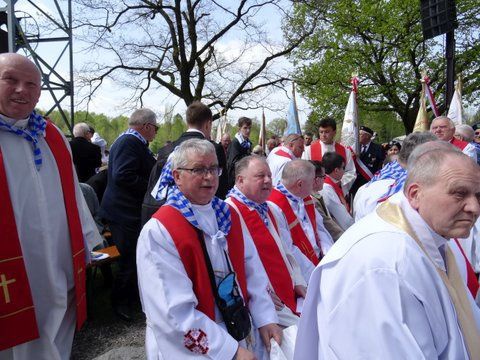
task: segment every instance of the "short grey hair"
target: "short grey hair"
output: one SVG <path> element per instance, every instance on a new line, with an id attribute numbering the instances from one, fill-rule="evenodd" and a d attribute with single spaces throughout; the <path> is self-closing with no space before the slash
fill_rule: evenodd
<path id="1" fill-rule="evenodd" d="M 432 128 L 433 124 L 436 120 L 445 120 L 445 118 L 448 122 L 451 130 L 452 129 L 455 128 L 455 125 L 451 119 L 446 116 L 441 115 L 443 116 L 439 116 L 435 118 L 434 118 L 430 126 L 430 130 Z"/>
<path id="2" fill-rule="evenodd" d="M 264 156 L 254 154 L 241 158 L 235 165 L 235 178 L 237 179 L 240 174 L 246 169 L 247 169 L 251 162 L 255 160 L 257 160 L 264 163 L 268 165 Z"/>
<path id="3" fill-rule="evenodd" d="M 284 140 L 284 145 L 287 146 L 287 145 L 292 143 L 300 139 L 300 138 L 304 139 L 303 138 L 301 134 L 290 134 L 286 136 Z"/>
<path id="4" fill-rule="evenodd" d="M 190 139 L 181 143 L 174 151 L 170 159 L 172 162 L 172 168 L 173 170 L 178 168 L 187 166 L 188 159 L 188 155 L 193 154 L 196 156 L 200 157 L 213 154 L 216 155 L 215 148 L 211 142 L 205 139 Z"/>
<path id="5" fill-rule="evenodd" d="M 423 153 L 415 158 L 415 161 L 411 162 L 408 167 L 408 173 L 404 188 L 404 192 L 413 183 L 425 184 L 429 186 L 433 185 L 442 178 L 443 174 L 440 170 L 445 162 L 453 157 L 457 158 L 460 161 L 466 161 L 470 163 L 470 165 L 478 169 L 478 166 L 474 160 L 457 149 L 453 149 L 450 147 L 444 147 L 435 143 L 435 146 L 430 145 L 425 149 L 419 149 L 418 151 Z"/>
<path id="6" fill-rule="evenodd" d="M 128 125 L 132 126 L 133 125 L 141 125 L 149 123 L 155 125 L 156 123 L 156 117 L 155 113 L 151 110 L 147 108 L 141 108 L 136 110 L 131 114 L 131 115 L 128 121 Z"/>
<path id="7" fill-rule="evenodd" d="M 460 124 L 455 126 L 456 133 L 459 133 L 467 142 L 471 142 L 474 140 L 475 132 L 471 126 L 466 124 Z"/>
<path id="8" fill-rule="evenodd" d="M 74 137 L 85 137 L 86 135 L 90 130 L 90 126 L 87 124 L 83 122 L 81 122 L 76 124 L 75 124 L 73 128 L 73 133 Z"/>
<path id="9" fill-rule="evenodd" d="M 289 186 L 293 185 L 296 181 L 301 180 L 305 180 L 309 178 L 314 178 L 315 174 L 315 166 L 307 160 L 297 159 L 287 162 L 283 170 L 282 174 L 281 181 L 285 186 Z"/>
<path id="10" fill-rule="evenodd" d="M 407 165 L 407 169 L 413 167 L 418 159 L 425 154 L 431 151 L 438 151 L 440 150 L 456 152 L 462 152 L 456 147 L 448 142 L 437 140 L 421 144 L 414 149 L 408 159 Z"/>
<path id="11" fill-rule="evenodd" d="M 405 164 L 407 164 L 410 156 L 412 152 L 418 145 L 429 142 L 438 140 L 437 137 L 427 130 L 423 132 L 415 132 L 408 135 L 405 139 L 402 144 L 401 150 L 399 151 L 398 158 L 399 161 Z"/>

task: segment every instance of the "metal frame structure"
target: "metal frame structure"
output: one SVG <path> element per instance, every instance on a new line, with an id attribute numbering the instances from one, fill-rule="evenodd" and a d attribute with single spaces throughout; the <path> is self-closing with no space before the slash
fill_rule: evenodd
<path id="1" fill-rule="evenodd" d="M 72 0 L 63 0 L 63 9 L 58 0 L 49 0 L 53 7 L 47 11 L 31 0 L 1 0 L 7 5 L 0 7 L 0 12 L 7 13 L 8 52 L 16 52 L 22 49 L 28 55 L 41 71 L 42 79 L 42 91 L 48 92 L 52 99 L 54 104 L 47 110 L 46 115 L 50 114 L 53 110 L 58 110 L 61 116 L 71 133 L 74 125 L 74 93 L 73 70 L 72 11 Z M 34 9 L 41 18 L 42 23 L 37 34 L 32 34 L 22 27 L 22 21 L 33 21 L 37 26 L 36 19 L 28 16 L 22 18 L 21 13 L 15 10 L 23 6 Z M 68 66 L 67 76 L 61 74 L 66 71 L 60 70 L 60 66 Z M 48 29 L 49 36 L 42 36 L 41 29 Z M 63 109 L 69 108 L 69 114 Z M 53 47 L 53 43 L 60 45 Z"/>

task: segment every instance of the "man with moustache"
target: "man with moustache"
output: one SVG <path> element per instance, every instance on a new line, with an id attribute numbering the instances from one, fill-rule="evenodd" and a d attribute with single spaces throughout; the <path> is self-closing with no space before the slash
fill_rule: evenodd
<path id="1" fill-rule="evenodd" d="M 282 214 L 272 207 L 268 205 L 266 201 L 272 190 L 272 178 L 270 170 L 264 158 L 259 156 L 249 156 L 242 159 L 237 163 L 235 171 L 236 175 L 236 182 L 234 187 L 230 192 L 227 201 L 242 220 L 242 229 L 251 235 L 269 279 L 269 291 L 275 304 L 280 325 L 287 327 L 298 323 L 297 297 L 305 298 L 306 293 L 306 282 L 302 275 L 300 268 L 291 252 L 293 245 L 286 220 Z"/>
<path id="2" fill-rule="evenodd" d="M 321 359 L 354 358 L 367 353 L 369 358 L 407 359 L 413 358 L 438 359 L 480 359 L 480 312 L 461 277 L 453 252 L 447 245 L 451 238 L 467 237 L 480 213 L 480 172 L 478 166 L 472 159 L 458 151 L 450 149 L 437 149 L 422 153 L 409 167 L 404 189 L 379 206 L 375 211 L 352 226 L 336 243 L 334 251 L 330 251 L 313 273 L 297 337 L 295 359 Z M 351 318 L 356 321 L 352 327 Z"/>
<path id="3" fill-rule="evenodd" d="M 41 92 L 41 75 L 36 66 L 24 56 L 13 53 L 0 54 L 0 274 L 0 360 L 16 359 L 69 359 L 75 330 L 80 328 L 86 319 L 85 265 L 89 260 L 89 250 L 102 241 L 88 209 L 77 181 L 67 140 L 57 127 L 34 111 Z"/>
<path id="4" fill-rule="evenodd" d="M 260 360 L 264 354 L 264 345 L 269 350 L 271 337 L 281 343 L 281 332 L 273 303 L 266 290 L 268 281 L 250 236 L 242 230 L 239 217 L 224 201 L 214 197 L 222 170 L 218 165 L 214 146 L 207 140 L 192 139 L 184 142 L 173 152 L 169 166 L 163 168 L 160 184 L 171 187 L 166 202 L 145 225 L 139 237 L 137 252 L 137 262 L 142 306 L 147 318 L 146 345 L 148 358 L 160 358 L 171 357 L 177 359 L 197 358 L 201 355 L 217 359 L 254 359 L 254 353 Z M 220 291 L 216 294 L 211 282 L 215 281 L 215 288 L 229 279 L 232 273 L 236 274 L 232 283 L 236 294 L 242 298 L 251 315 L 253 332 L 245 338 L 236 339 L 226 325 L 216 297 L 220 296 L 226 301 Z M 255 337 L 256 346 L 252 348 L 251 336 Z"/>

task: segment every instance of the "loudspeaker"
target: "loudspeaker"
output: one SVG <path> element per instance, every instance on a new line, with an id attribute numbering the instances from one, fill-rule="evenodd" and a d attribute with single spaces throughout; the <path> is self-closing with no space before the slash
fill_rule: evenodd
<path id="1" fill-rule="evenodd" d="M 426 40 L 453 30 L 459 26 L 456 19 L 456 9 L 455 0 L 421 0 L 421 11 L 423 34 L 425 40 Z"/>

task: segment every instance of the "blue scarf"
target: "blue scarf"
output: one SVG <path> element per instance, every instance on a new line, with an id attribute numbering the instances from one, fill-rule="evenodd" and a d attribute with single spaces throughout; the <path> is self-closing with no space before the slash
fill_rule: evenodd
<path id="1" fill-rule="evenodd" d="M 249 199 L 235 186 L 234 186 L 227 195 L 227 197 L 233 197 L 248 206 L 255 209 L 259 214 L 265 225 L 268 226 L 268 222 L 269 224 L 267 213 L 268 215 L 268 206 L 266 202 L 259 204 Z"/>
<path id="2" fill-rule="evenodd" d="M 396 161 L 394 161 L 387 164 L 381 169 L 379 173 L 375 174 L 375 176 L 371 179 L 369 183 L 372 183 L 379 180 L 391 179 L 398 180 L 404 178 L 406 178 L 406 170 L 400 166 L 400 164 Z"/>
<path id="3" fill-rule="evenodd" d="M 23 138 L 32 144 L 34 159 L 35 164 L 37 171 L 40 170 L 42 163 L 42 156 L 40 148 L 38 146 L 38 140 L 40 135 L 43 135 L 47 124 L 46 120 L 40 115 L 39 115 L 34 111 L 30 114 L 27 126 L 25 129 L 21 129 L 13 125 L 9 125 L 9 124 L 0 119 L 0 130 L 6 131 L 14 134 Z"/>
<path id="4" fill-rule="evenodd" d="M 187 221 L 195 227 L 203 231 L 197 221 L 190 202 L 178 188 L 176 185 L 173 185 L 167 197 L 166 205 L 169 205 L 180 211 Z M 225 236 L 230 232 L 231 224 L 231 219 L 230 210 L 227 203 L 217 197 L 213 197 L 211 204 L 215 212 L 218 228 Z"/>
<path id="5" fill-rule="evenodd" d="M 114 142 L 120 138 L 121 137 L 126 135 L 130 135 L 134 136 L 138 139 L 145 145 L 146 145 L 149 152 L 152 156 L 154 156 L 153 152 L 148 148 L 148 141 L 137 131 L 131 128 L 128 128 L 128 129 L 120 134 Z"/>

